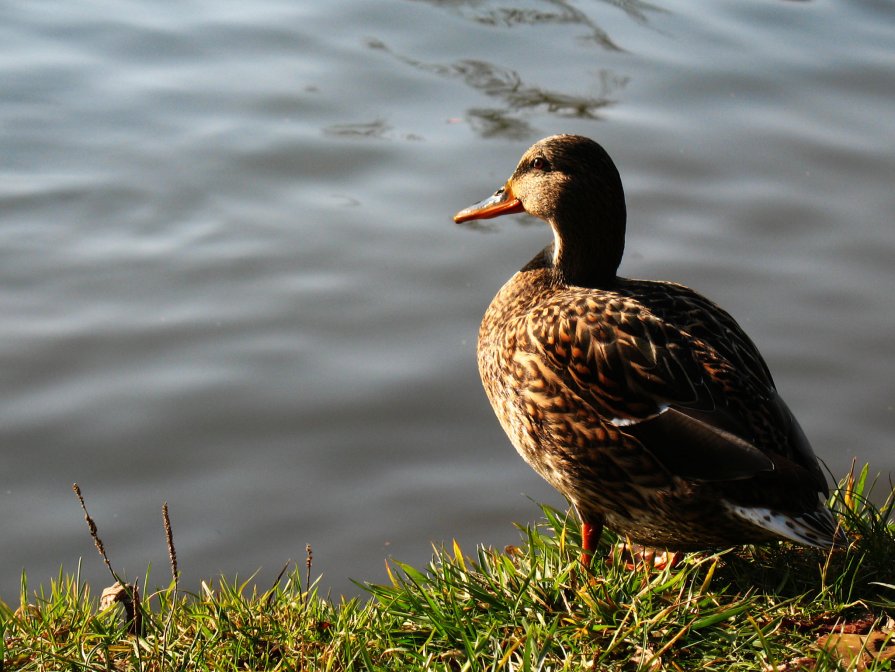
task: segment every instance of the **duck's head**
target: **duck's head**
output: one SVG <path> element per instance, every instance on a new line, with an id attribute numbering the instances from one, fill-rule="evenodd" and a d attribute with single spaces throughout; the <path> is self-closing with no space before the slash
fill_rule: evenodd
<path id="1" fill-rule="evenodd" d="M 562 280 L 571 284 L 588 285 L 602 284 L 613 280 L 622 257 L 626 222 L 626 209 L 623 189 L 617 169 L 606 151 L 597 143 L 585 137 L 573 135 L 556 135 L 542 139 L 526 151 L 509 180 L 490 197 L 457 213 L 453 220 L 458 223 L 525 211 L 548 222 L 554 232 L 553 265 Z"/>

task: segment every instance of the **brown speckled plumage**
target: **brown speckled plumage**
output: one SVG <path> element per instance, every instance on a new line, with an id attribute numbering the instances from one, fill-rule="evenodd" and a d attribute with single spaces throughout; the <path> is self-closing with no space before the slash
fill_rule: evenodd
<path id="1" fill-rule="evenodd" d="M 809 444 L 789 409 L 778 395 L 767 367 L 756 347 L 730 315 L 694 291 L 674 283 L 624 279 L 615 275 L 624 248 L 625 206 L 621 181 L 611 159 L 597 143 L 579 136 L 551 136 L 529 148 L 507 184 L 490 198 L 457 214 L 458 222 L 524 210 L 549 222 L 555 240 L 504 285 L 487 310 L 479 332 L 478 365 L 484 386 L 500 423 L 523 458 L 574 505 L 583 522 L 599 530 L 604 524 L 640 543 L 684 550 L 786 538 L 809 545 L 831 546 L 836 535 L 833 518 L 819 498 L 829 491 Z"/>

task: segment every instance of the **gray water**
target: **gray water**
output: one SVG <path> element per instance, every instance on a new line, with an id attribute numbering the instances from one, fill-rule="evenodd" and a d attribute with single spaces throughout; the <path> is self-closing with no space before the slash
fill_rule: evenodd
<path id="1" fill-rule="evenodd" d="M 78 480 L 115 568 L 133 578 L 152 564 L 156 584 L 168 582 L 160 506 L 168 501 L 185 588 L 222 574 L 271 582 L 287 559 L 302 561 L 309 542 L 325 589 L 355 592 L 351 579 L 383 581 L 386 556 L 423 564 L 435 543 L 504 545 L 519 539 L 513 524 L 538 518 L 535 502 L 563 503 L 517 456 L 492 416 L 476 373 L 474 347 L 479 319 L 498 286 L 550 239 L 544 226 L 522 215 L 473 230 L 452 225 L 451 214 L 497 189 L 531 141 L 555 132 L 583 133 L 601 141 L 616 160 L 626 185 L 630 219 L 624 275 L 681 281 L 709 295 L 736 316 L 764 352 L 781 391 L 834 475 L 842 475 L 854 457 L 887 477 L 895 468 L 892 434 L 895 429 L 895 183 L 895 6 L 888 2 L 486 0 L 267 2 L 7 2 L 0 14 L 0 597 L 16 602 L 23 567 L 32 586 L 79 565 L 97 590 L 109 582 L 69 486 Z"/>

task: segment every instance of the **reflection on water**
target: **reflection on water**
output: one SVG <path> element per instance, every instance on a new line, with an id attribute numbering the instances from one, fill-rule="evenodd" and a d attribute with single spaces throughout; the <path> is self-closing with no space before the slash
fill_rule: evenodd
<path id="1" fill-rule="evenodd" d="M 455 538 L 465 547 L 516 542 L 513 524 L 539 515 L 529 499 L 563 504 L 518 458 L 493 417 L 477 378 L 474 341 L 483 310 L 503 282 L 551 239 L 543 224 L 518 215 L 463 230 L 450 215 L 497 188 L 530 142 L 554 132 L 577 132 L 600 139 L 619 165 L 628 195 L 629 233 L 624 275 L 679 280 L 709 296 L 734 313 L 768 360 L 778 385 L 823 459 L 839 474 L 854 457 L 891 471 L 895 367 L 892 357 L 895 161 L 885 140 L 893 136 L 890 10 L 882 6 L 720 2 L 714 3 L 438 1 L 226 2 L 139 12 L 133 6 L 18 3 L 5 12 L 0 41 L 0 494 L 3 500 L 0 596 L 15 600 L 23 566 L 35 585 L 84 556 L 82 577 L 96 585 L 105 579 L 69 486 L 78 480 L 114 563 L 130 576 L 167 564 L 157 508 L 168 500 L 186 587 L 221 572 L 269 580 L 310 542 L 326 587 L 353 592 L 347 577 L 380 581 L 387 554 L 418 564 L 428 559 L 429 543 Z"/>
<path id="2" fill-rule="evenodd" d="M 478 108 L 468 111 L 470 125 L 484 137 L 495 137 L 500 136 L 515 140 L 530 138 L 533 132 L 530 126 L 518 113 L 547 113 L 554 116 L 594 120 L 600 119 L 600 110 L 613 104 L 616 93 L 627 84 L 628 78 L 616 74 L 610 70 L 600 69 L 596 76 L 597 94 L 592 96 L 578 96 L 526 84 L 516 70 L 501 67 L 485 61 L 473 60 L 461 60 L 448 65 L 425 62 L 397 54 L 381 41 L 373 40 L 367 42 L 370 48 L 388 53 L 401 62 L 421 71 L 447 78 L 458 78 L 471 88 L 489 97 L 498 99 L 500 107 Z"/>
<path id="3" fill-rule="evenodd" d="M 567 25 L 586 28 L 588 33 L 587 37 L 579 36 L 583 41 L 591 41 L 610 51 L 623 51 L 607 32 L 596 23 L 592 17 L 572 4 L 563 0 L 531 0 L 527 2 L 508 4 L 499 0 L 492 2 L 476 0 L 418 0 L 440 7 L 450 8 L 469 20 L 488 26 L 503 27 L 524 26 Z M 604 0 L 606 5 L 622 9 L 629 18 L 641 24 L 648 23 L 650 13 L 663 11 L 658 6 L 638 0 Z"/>
<path id="4" fill-rule="evenodd" d="M 471 14 L 472 19 L 486 25 L 497 25 L 510 27 L 516 25 L 570 24 L 587 28 L 589 32 L 589 38 L 606 49 L 620 51 L 620 47 L 611 39 L 607 33 L 593 22 L 587 15 L 570 4 L 559 0 L 535 3 L 537 8 L 527 9 L 516 7 L 498 7 L 494 9 L 479 11 Z"/>
<path id="5" fill-rule="evenodd" d="M 467 121 L 475 132 L 483 138 L 503 137 L 509 140 L 524 140 L 532 136 L 533 130 L 529 124 L 522 120 L 515 118 L 505 110 L 497 108 L 476 108 L 467 110 Z"/>
<path id="6" fill-rule="evenodd" d="M 581 97 L 542 89 L 532 86 L 526 86 L 517 72 L 500 68 L 484 62 L 474 61 L 461 61 L 452 66 L 453 73 L 460 76 L 471 87 L 489 96 L 499 98 L 509 110 L 538 110 L 565 117 L 576 117 L 584 119 L 599 119 L 598 111 L 612 102 L 607 98 L 615 89 L 624 85 L 625 80 L 604 72 L 600 72 L 599 83 L 603 90 L 596 97 Z"/>
<path id="7" fill-rule="evenodd" d="M 338 124 L 329 126 L 324 129 L 325 134 L 341 137 L 376 138 L 385 138 L 394 129 L 382 119 L 378 119 L 368 123 L 342 124 Z"/>

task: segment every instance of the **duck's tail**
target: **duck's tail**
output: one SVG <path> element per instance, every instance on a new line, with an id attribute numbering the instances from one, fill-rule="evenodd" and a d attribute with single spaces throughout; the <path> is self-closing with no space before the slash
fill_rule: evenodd
<path id="1" fill-rule="evenodd" d="M 786 514 L 769 508 L 729 505 L 731 512 L 755 525 L 773 533 L 778 536 L 799 544 L 827 549 L 848 545 L 848 537 L 837 523 L 830 509 L 823 504 L 813 511 L 797 515 Z"/>

